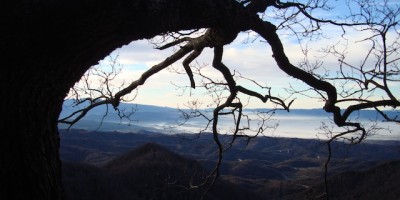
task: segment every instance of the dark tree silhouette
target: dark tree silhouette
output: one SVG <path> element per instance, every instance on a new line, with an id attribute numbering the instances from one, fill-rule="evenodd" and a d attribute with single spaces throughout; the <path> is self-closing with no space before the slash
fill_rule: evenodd
<path id="1" fill-rule="evenodd" d="M 304 82 L 325 101 L 324 110 L 332 114 L 336 126 L 349 128 L 347 132 L 336 134 L 332 139 L 344 136 L 345 134 L 359 132 L 360 136 L 351 140 L 362 141 L 367 133 L 362 125 L 349 119 L 350 114 L 361 109 L 374 108 L 389 121 L 399 121 L 396 117 L 386 115 L 382 107 L 387 106 L 396 107 L 400 104 L 391 86 L 398 81 L 398 37 L 390 41 L 385 40 L 388 33 L 398 33 L 398 15 L 400 10 L 398 5 L 390 6 L 373 5 L 368 1 L 354 1 L 360 9 L 340 21 L 321 19 L 314 16 L 312 11 L 320 9 L 330 9 L 326 1 L 312 0 L 303 4 L 295 2 L 285 2 L 270 0 L 248 0 L 244 1 L 226 0 L 77 0 L 69 1 L 17 0 L 4 3 L 0 20 L 2 25 L 1 40 L 1 51 L 3 66 L 1 75 L 2 87 L 1 110 L 3 115 L 1 141 L 2 162 L 0 166 L 2 178 L 1 197 L 6 196 L 10 199 L 62 199 L 60 159 L 58 151 L 59 143 L 57 125 L 63 101 L 69 91 L 88 69 L 120 46 L 144 38 L 149 39 L 157 35 L 176 33 L 182 30 L 192 30 L 208 28 L 205 34 L 196 38 L 190 38 L 183 35 L 173 42 L 160 47 L 162 49 L 185 42 L 183 46 L 175 53 L 147 71 L 136 81 L 107 98 L 96 101 L 89 108 L 106 103 L 116 107 L 124 96 L 140 85 L 145 83 L 146 79 L 185 56 L 183 66 L 189 78 L 191 87 L 196 87 L 190 64 L 206 47 L 214 48 L 214 57 L 211 65 L 222 74 L 229 94 L 214 110 L 212 126 L 215 141 L 222 152 L 223 148 L 218 139 L 218 116 L 226 114 L 226 108 L 239 113 L 237 123 L 240 123 L 242 104 L 237 98 L 238 92 L 257 98 L 264 102 L 270 100 L 288 111 L 290 103 L 269 94 L 265 95 L 250 90 L 237 84 L 229 68 L 222 61 L 224 45 L 231 43 L 239 32 L 252 30 L 262 38 L 272 50 L 278 68 L 291 76 Z M 338 76 L 323 76 L 308 68 L 297 67 L 291 63 L 286 55 L 276 30 L 289 27 L 297 37 L 316 37 L 320 35 L 324 24 L 332 25 L 345 34 L 348 27 L 358 28 L 362 31 L 367 29 L 375 33 L 363 39 L 372 41 L 371 54 L 377 58 L 375 68 L 357 67 L 346 62 L 344 53 L 335 51 L 334 47 L 326 49 L 328 53 L 340 56 Z M 347 86 L 340 94 L 332 81 L 342 80 L 358 83 L 359 89 L 354 91 L 346 92 Z M 276 25 L 261 16 L 266 10 L 276 14 L 277 18 L 282 19 Z M 368 98 L 374 95 L 362 95 L 372 90 L 381 90 L 386 94 L 375 98 Z M 356 68 L 361 76 L 357 76 L 340 71 L 345 67 Z M 340 107 L 340 103 L 348 101 L 354 104 Z M 64 123 L 75 123 L 63 118 Z M 82 110 L 80 114 L 84 115 L 87 110 Z M 218 169 L 213 173 L 218 177 Z M 377 42 L 376 37 L 382 38 Z"/>

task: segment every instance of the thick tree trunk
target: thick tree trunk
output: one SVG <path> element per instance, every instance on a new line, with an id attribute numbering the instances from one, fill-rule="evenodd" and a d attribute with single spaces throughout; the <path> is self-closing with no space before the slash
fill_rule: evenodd
<path id="1" fill-rule="evenodd" d="M 246 26 L 249 17 L 237 2 L 232 0 L 77 0 L 13 0 L 2 4 L 0 22 L 2 29 L 0 36 L 0 51 L 2 67 L 0 73 L 1 93 L 0 104 L 2 117 L 0 146 L 1 150 L 0 171 L 1 175 L 0 182 L 0 199 L 62 199 L 60 162 L 58 149 L 59 145 L 57 122 L 63 100 L 70 87 L 76 82 L 89 67 L 95 64 L 115 49 L 134 40 L 153 37 L 158 34 L 178 30 L 207 27 L 217 27 L 228 26 L 232 28 Z"/>
<path id="2" fill-rule="evenodd" d="M 11 91 L 8 95 L 11 95 L 8 101 L 2 101 L 1 108 L 3 118 L 1 138 L 1 150 L 2 154 L 0 172 L 1 170 L 1 199 L 62 199 L 61 186 L 61 173 L 58 147 L 59 149 L 59 141 L 56 120 L 61 107 L 62 98 L 48 98 L 55 96 L 49 93 L 41 92 L 40 84 L 34 84 L 38 88 L 27 87 L 24 89 L 17 87 L 8 86 Z M 13 98 L 14 94 L 16 98 Z"/>

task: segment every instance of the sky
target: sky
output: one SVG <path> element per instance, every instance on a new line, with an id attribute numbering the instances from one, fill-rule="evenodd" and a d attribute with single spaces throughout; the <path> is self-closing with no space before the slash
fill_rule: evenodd
<path id="1" fill-rule="evenodd" d="M 233 43 L 224 47 L 224 54 L 223 61 L 232 71 L 238 71 L 244 76 L 254 80 L 261 84 L 272 88 L 271 93 L 275 96 L 279 96 L 283 98 L 288 98 L 288 102 L 296 98 L 291 108 L 322 108 L 324 103 L 319 100 L 300 95 L 292 96 L 284 90 L 291 86 L 300 90 L 307 88 L 305 84 L 298 80 L 290 77 L 280 70 L 272 58 L 272 53 L 268 44 L 259 38 L 255 38 L 253 33 L 241 33 Z M 304 58 L 301 47 L 307 46 L 309 50 L 308 56 L 311 61 L 322 60 L 324 68 L 332 72 L 338 68 L 337 58 L 333 56 L 329 56 L 321 57 L 326 54 L 320 53 L 320 49 L 330 45 L 339 44 L 338 48 L 342 51 L 346 50 L 349 53 L 347 62 L 357 65 L 362 62 L 362 58 L 367 53 L 369 42 L 359 42 L 360 36 L 366 37 L 348 29 L 345 42 L 341 37 L 342 31 L 336 27 L 325 26 L 325 38 L 320 40 L 312 41 L 303 40 L 300 44 L 295 37 L 288 36 L 288 30 L 280 30 L 278 33 L 284 45 L 286 54 L 293 65 L 298 65 Z M 202 107 L 207 107 L 212 101 L 202 88 L 191 89 L 184 87 L 189 85 L 189 79 L 186 75 L 174 73 L 169 70 L 164 70 L 149 78 L 144 85 L 139 88 L 137 95 L 133 103 L 155 105 L 173 107 L 183 107 L 190 101 L 198 100 L 202 102 Z M 117 58 L 117 62 L 123 66 L 123 70 L 115 82 L 127 82 L 136 80 L 146 70 L 173 54 L 176 49 L 172 48 L 161 50 L 155 49 L 153 44 L 146 40 L 136 41 L 117 49 L 109 55 L 110 57 Z M 193 66 L 206 66 L 204 73 L 211 77 L 216 78 L 221 77 L 219 73 L 212 68 L 212 50 L 208 48 L 193 62 Z M 257 99 L 251 98 L 250 100 L 245 96 L 241 96 L 241 101 L 248 102 L 248 107 L 253 108 L 257 108 L 272 107 L 272 104 L 265 104 Z M 252 82 L 242 80 L 237 83 L 264 94 L 268 91 L 259 88 Z M 180 60 L 168 69 L 174 69 L 183 70 Z M 109 57 L 99 62 L 101 66 L 107 67 Z M 400 96 L 400 92 L 397 88 L 394 95 Z M 195 75 L 196 82 L 200 81 L 200 77 Z M 396 34 L 388 34 L 395 39 Z M 324 17 L 324 12 L 319 15 Z M 347 49 L 345 49 L 345 44 L 348 44 Z M 400 84 L 393 87 L 399 88 Z M 184 92 L 181 87 L 185 88 Z"/>
<path id="2" fill-rule="evenodd" d="M 272 87 L 272 93 L 276 95 L 289 95 L 282 89 L 292 84 L 300 85 L 302 83 L 290 77 L 281 71 L 274 62 L 271 51 L 265 43 L 257 42 L 250 44 L 242 44 L 241 40 L 247 37 L 243 34 L 232 44 L 225 47 L 223 62 L 231 68 L 231 72 L 235 71 L 239 71 L 242 75 L 255 80 L 261 84 Z M 185 93 L 176 86 L 189 86 L 189 78 L 185 75 L 175 73 L 170 70 L 164 70 L 148 79 L 144 85 L 139 88 L 138 95 L 135 100 L 134 103 L 157 105 L 173 107 L 179 107 L 191 100 L 201 99 L 205 106 L 210 99 L 205 98 L 205 90 L 200 87 L 193 89 L 186 88 Z M 114 51 L 110 56 L 113 57 L 118 57 L 117 61 L 123 65 L 123 73 L 119 74 L 121 79 L 130 80 L 136 80 L 146 70 L 152 66 L 160 62 L 173 53 L 172 49 L 165 50 L 161 51 L 153 48 L 151 44 L 145 40 L 133 42 Z M 206 66 L 205 73 L 211 77 L 221 78 L 220 73 L 212 68 L 212 49 L 204 49 L 203 54 L 192 64 L 196 66 Z M 266 90 L 263 90 L 248 81 L 240 81 L 239 83 L 251 89 L 256 90 L 265 94 Z M 266 105 L 256 99 L 253 99 L 250 107 L 265 107 Z M 180 70 L 184 69 L 183 68 L 180 61 L 174 64 L 170 67 Z M 295 105 L 299 107 L 305 107 L 312 104 L 307 102 L 308 98 L 304 98 L 302 105 Z M 287 48 L 292 50 L 288 52 L 295 52 L 296 45 Z M 196 82 L 200 82 L 200 77 L 195 75 Z M 107 65 L 107 59 L 102 62 L 102 65 Z M 290 57 L 298 57 L 295 53 Z M 247 101 L 246 96 L 243 101 Z"/>

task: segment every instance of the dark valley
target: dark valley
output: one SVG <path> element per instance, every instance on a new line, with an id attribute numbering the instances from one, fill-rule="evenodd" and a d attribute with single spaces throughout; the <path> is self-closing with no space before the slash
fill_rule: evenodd
<path id="1" fill-rule="evenodd" d="M 216 147 L 210 134 L 179 134 L 169 135 L 142 130 L 135 133 L 92 131 L 77 129 L 72 129 L 67 132 L 60 129 L 61 145 L 60 151 L 63 164 L 63 182 L 67 199 L 200 199 L 207 189 L 207 185 L 196 189 L 189 186 L 200 186 L 205 180 L 208 174 L 215 166 L 217 159 Z M 223 153 L 223 161 L 220 169 L 221 175 L 216 184 L 206 195 L 204 199 L 323 199 L 324 187 L 323 181 L 325 160 L 327 155 L 327 148 L 322 141 L 306 139 L 268 137 L 257 137 L 248 143 L 244 140 L 238 139 Z M 396 141 L 387 141 L 378 143 L 364 143 L 357 145 L 349 145 L 338 142 L 333 144 L 333 158 L 329 166 L 329 186 L 331 199 L 374 199 L 378 196 L 382 199 L 391 199 L 400 195 L 400 191 L 394 189 L 400 179 L 400 143 Z M 221 136 L 221 140 L 227 145 L 231 142 L 231 136 Z"/>

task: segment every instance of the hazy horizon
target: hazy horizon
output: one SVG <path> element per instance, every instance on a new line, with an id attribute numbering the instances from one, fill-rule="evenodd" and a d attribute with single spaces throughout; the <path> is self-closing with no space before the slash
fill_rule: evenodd
<path id="1" fill-rule="evenodd" d="M 137 110 L 133 116 L 132 121 L 122 120 L 118 117 L 114 110 L 110 109 L 102 124 L 100 122 L 105 113 L 105 107 L 98 107 L 91 111 L 79 122 L 71 128 L 80 128 L 90 130 L 133 132 L 143 130 L 151 131 L 169 134 L 184 133 L 191 133 L 195 134 L 204 129 L 208 121 L 204 118 L 194 118 L 187 121 L 184 125 L 179 125 L 186 121 L 182 117 L 182 113 L 175 108 L 144 105 L 135 105 Z M 320 139 L 327 139 L 326 134 L 319 128 L 323 125 L 327 128 L 332 128 L 332 131 L 336 131 L 345 130 L 336 127 L 331 120 L 331 115 L 325 112 L 321 109 L 294 109 L 290 112 L 282 111 L 276 111 L 274 115 L 266 123 L 269 128 L 265 128 L 264 135 L 268 136 L 297 138 Z M 381 140 L 400 140 L 400 134 L 396 128 L 397 124 L 388 122 L 381 122 L 382 118 L 378 118 L 372 111 L 364 111 L 363 115 L 353 117 L 355 120 L 357 117 L 360 122 L 366 125 L 367 130 L 374 126 L 375 120 L 381 128 L 375 135 L 369 137 L 370 139 Z M 234 125 L 233 118 L 221 117 L 218 126 L 221 134 L 230 134 Z M 256 129 L 259 118 L 257 112 L 252 112 L 258 109 L 250 109 L 245 112 L 251 119 L 249 123 L 243 118 L 241 125 L 246 127 L 250 126 L 251 129 Z M 72 112 L 74 108 L 65 106 L 61 115 L 62 116 Z M 211 118 L 212 113 L 202 110 L 204 114 Z M 122 108 L 129 108 L 130 104 L 121 104 Z M 63 124 L 59 124 L 59 128 L 68 128 Z M 210 127 L 204 132 L 211 132 Z M 262 117 L 269 117 L 266 113 Z M 250 135 L 255 133 L 248 132 Z"/>

